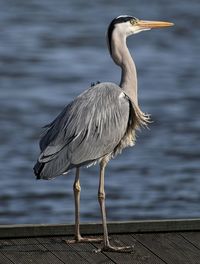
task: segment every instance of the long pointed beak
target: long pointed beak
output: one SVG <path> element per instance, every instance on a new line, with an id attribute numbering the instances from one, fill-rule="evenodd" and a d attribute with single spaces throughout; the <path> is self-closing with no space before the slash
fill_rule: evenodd
<path id="1" fill-rule="evenodd" d="M 160 28 L 166 27 L 169 27 L 174 25 L 174 23 L 161 21 L 152 21 L 138 20 L 137 22 L 137 26 L 138 26 L 144 29 Z"/>

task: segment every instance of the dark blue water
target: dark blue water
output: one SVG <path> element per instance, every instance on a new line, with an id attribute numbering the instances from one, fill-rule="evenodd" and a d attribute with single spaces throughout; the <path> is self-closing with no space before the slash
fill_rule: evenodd
<path id="1" fill-rule="evenodd" d="M 35 181 L 32 169 L 39 151 L 38 140 L 42 126 L 51 121 L 68 102 L 95 81 L 113 81 L 118 83 L 120 78 L 119 68 L 114 65 L 108 54 L 105 39 L 105 31 L 111 19 L 121 14 L 130 14 L 143 19 L 168 20 L 176 24 L 174 28 L 145 32 L 132 37 L 127 41 L 137 65 L 139 82 L 139 101 L 143 111 L 150 113 L 154 122 L 150 125 L 150 129 L 139 132 L 136 147 L 127 149 L 108 165 L 106 176 L 107 209 L 109 220 L 125 220 L 159 218 L 200 217 L 200 100 L 199 74 L 200 66 L 200 37 L 199 33 L 200 21 L 199 15 L 200 7 L 200 0 L 164 1 L 159 0 L 149 1 L 125 1 L 35 0 L 2 0 L 0 6 L 0 173 L 0 224 L 21 223 L 67 223 L 73 221 L 73 199 L 72 186 L 74 178 L 73 174 L 50 181 Z M 83 168 L 81 172 L 82 189 L 81 216 L 83 221 L 95 221 L 100 220 L 99 208 L 97 202 L 98 166 L 87 169 Z"/>

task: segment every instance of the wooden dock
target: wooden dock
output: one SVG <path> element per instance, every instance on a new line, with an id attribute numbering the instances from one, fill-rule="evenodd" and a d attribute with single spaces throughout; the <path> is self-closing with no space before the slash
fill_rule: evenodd
<path id="1" fill-rule="evenodd" d="M 134 249 L 133 253 L 115 253 L 107 252 L 95 253 L 95 249 L 99 248 L 101 245 L 94 243 L 89 243 L 67 244 L 62 240 L 72 238 L 74 227 L 73 225 L 4 225 L 0 226 L 0 264 L 60 264 L 90 263 L 94 264 L 111 263 L 154 264 L 200 264 L 200 219 L 190 219 L 185 220 L 173 220 L 151 221 L 117 222 L 107 224 L 110 235 L 111 243 L 119 246 L 128 245 L 134 245 Z M 101 224 L 84 224 L 81 226 L 82 234 L 87 235 L 98 236 L 102 234 L 102 228 Z"/>

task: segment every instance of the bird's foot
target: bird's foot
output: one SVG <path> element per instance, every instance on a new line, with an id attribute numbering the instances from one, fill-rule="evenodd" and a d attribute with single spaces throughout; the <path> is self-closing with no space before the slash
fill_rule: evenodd
<path id="1" fill-rule="evenodd" d="M 88 242 L 95 243 L 99 243 L 103 241 L 103 239 L 99 237 L 86 237 L 78 236 L 71 240 L 64 240 L 64 242 L 68 244 L 79 243 L 90 243 Z"/>
<path id="2" fill-rule="evenodd" d="M 95 250 L 96 253 L 101 252 L 112 252 L 127 253 L 132 253 L 134 249 L 134 246 L 126 246 L 120 247 L 116 246 L 112 246 L 109 244 L 107 245 L 106 245 L 102 248 Z"/>

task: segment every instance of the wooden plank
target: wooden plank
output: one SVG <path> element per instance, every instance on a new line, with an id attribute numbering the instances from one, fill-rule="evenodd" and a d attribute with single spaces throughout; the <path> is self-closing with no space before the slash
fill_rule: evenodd
<path id="1" fill-rule="evenodd" d="M 39 243 L 43 246 L 54 255 L 62 261 L 67 264 L 81 263 L 85 264 L 89 263 L 82 255 L 77 253 L 72 247 L 64 242 L 61 237 L 43 237 L 37 239 Z"/>
<path id="2" fill-rule="evenodd" d="M 200 219 L 184 219 L 180 220 L 174 219 L 169 220 L 156 220 L 148 221 L 144 220 L 140 221 L 124 222 L 112 222 L 108 223 L 108 229 L 109 233 L 113 233 L 117 234 L 124 233 L 132 233 L 155 232 L 163 232 L 186 231 L 195 231 L 200 230 Z M 74 235 L 74 225 L 65 224 L 51 225 L 40 224 L 38 225 L 0 225 L 0 238 L 19 237 L 29 237 L 61 235 Z M 102 229 L 102 225 L 99 223 L 92 223 L 90 224 L 81 224 L 81 230 L 82 234 L 101 234 L 103 233 Z"/>
<path id="3" fill-rule="evenodd" d="M 1 238 L 0 243 L 0 263 L 7 264 L 13 264 L 13 262 L 10 262 L 12 261 L 8 259 L 4 254 L 4 250 L 8 243 L 6 240 L 2 240 Z"/>
<path id="4" fill-rule="evenodd" d="M 0 252 L 0 263 L 3 264 L 12 264 L 14 263 L 10 261 L 12 260 L 10 260 L 4 255 L 2 255 L 4 254 Z"/>
<path id="5" fill-rule="evenodd" d="M 37 264 L 44 263 L 54 264 L 95 263 L 105 263 L 110 264 L 115 263 L 119 264 L 123 263 L 150 264 L 195 264 L 199 263 L 200 255 L 200 232 L 182 232 L 180 233 L 164 233 L 128 234 L 123 234 L 111 235 L 111 244 L 116 246 L 133 245 L 135 246 L 133 253 L 121 253 L 123 254 L 109 252 L 95 253 L 92 249 L 102 247 L 98 244 L 83 243 L 77 244 L 67 244 L 63 242 L 63 238 L 65 239 L 70 237 L 51 237 L 19 239 L 0 239 L 0 264 L 25 264 L 33 263 Z"/>
<path id="6" fill-rule="evenodd" d="M 108 252 L 104 252 L 104 254 L 114 261 L 114 262 L 118 264 L 125 263 L 130 264 L 134 263 L 145 264 L 162 264 L 166 263 L 164 262 L 150 251 L 147 249 L 140 243 L 130 235 L 125 235 L 119 234 L 121 235 L 112 235 L 110 241 L 111 245 L 122 246 L 132 245 L 134 248 L 133 253 L 124 253 Z M 96 244 L 94 245 L 98 248 L 100 247 Z"/>
<path id="7" fill-rule="evenodd" d="M 27 239 L 8 239 L 6 242 L 6 246 L 4 246 L 4 251 L 3 251 L 5 256 L 13 262 L 11 263 L 20 264 L 33 264 L 31 263 L 38 264 L 44 263 L 53 264 L 61 264 L 66 263 L 68 262 L 63 262 L 60 260 L 53 254 L 47 250 L 46 249 L 46 248 L 39 244 L 37 240 L 32 238 L 30 239 L 31 238 Z"/>
<path id="8" fill-rule="evenodd" d="M 92 264 L 96 263 L 113 264 L 114 262 L 108 257 L 103 253 L 101 252 L 95 253 L 96 247 L 91 243 L 74 243 L 69 245 L 78 253 L 76 254 L 81 254 L 81 256 L 85 258 L 88 262 Z M 69 237 L 63 237 L 63 239 L 69 239 Z M 98 243 L 98 246 L 101 247 L 101 243 Z M 98 237 L 96 236 L 89 236 L 92 237 Z"/>
<path id="9" fill-rule="evenodd" d="M 176 233 L 156 233 L 152 234 L 136 234 L 132 236 L 139 241 L 158 256 L 164 261 L 169 264 L 195 264 L 199 263 L 200 254 L 200 250 L 184 239 L 183 238 L 183 237 Z"/>
<path id="10" fill-rule="evenodd" d="M 181 236 L 194 245 L 198 248 L 200 249 L 200 232 L 183 232 L 179 234 L 181 235 Z"/>

